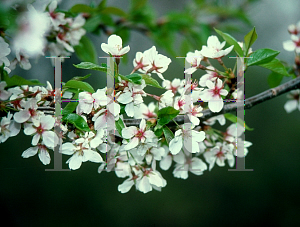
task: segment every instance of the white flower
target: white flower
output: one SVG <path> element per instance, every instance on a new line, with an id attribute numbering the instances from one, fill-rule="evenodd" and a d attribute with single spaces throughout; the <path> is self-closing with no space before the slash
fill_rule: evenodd
<path id="1" fill-rule="evenodd" d="M 133 117 L 135 108 L 133 107 L 135 106 L 139 107 L 140 104 L 143 103 L 143 99 L 142 96 L 146 96 L 145 92 L 142 90 L 146 87 L 145 80 L 142 80 L 142 84 L 140 85 L 133 84 L 129 82 L 128 85 L 128 87 L 125 87 L 124 91 L 119 96 L 117 99 L 117 101 L 123 104 L 126 104 L 125 109 L 126 114 L 130 117 Z M 120 81 L 122 80 L 120 79 L 119 79 Z"/>
<path id="2" fill-rule="evenodd" d="M 215 59 L 223 57 L 231 52 L 234 46 L 234 45 L 231 46 L 224 50 L 221 49 L 225 46 L 225 41 L 221 43 L 220 42 L 217 37 L 218 36 L 210 36 L 207 41 L 207 46 L 202 45 L 202 49 L 201 51 L 202 55 L 206 57 Z"/>
<path id="3" fill-rule="evenodd" d="M 211 71 L 211 70 L 215 70 L 215 68 L 211 66 L 208 66 L 207 69 L 211 69 L 210 70 L 206 70 L 207 74 L 205 74 L 201 77 L 199 81 L 199 85 L 203 87 L 206 87 L 206 81 L 210 80 L 210 81 L 214 82 L 219 76 L 219 74 L 217 72 L 213 71 Z"/>
<path id="4" fill-rule="evenodd" d="M 300 53 L 300 37 L 297 36 L 292 34 L 291 37 L 292 40 L 290 40 L 283 42 L 283 48 L 287 51 L 296 51 L 297 55 L 298 54 Z"/>
<path id="5" fill-rule="evenodd" d="M 168 67 L 171 62 L 171 59 L 161 54 L 158 54 L 158 53 L 155 46 L 151 46 L 153 47 L 149 49 L 144 52 L 143 56 L 149 60 L 150 64 L 147 68 L 147 73 L 155 73 L 163 80 L 165 80 L 162 74 L 163 73 L 167 70 Z"/>
<path id="6" fill-rule="evenodd" d="M 119 57 L 129 52 L 130 48 L 129 46 L 122 48 L 122 41 L 121 37 L 114 34 L 108 38 L 108 44 L 104 43 L 101 44 L 101 48 L 105 53 L 110 54 L 113 56 L 118 57 Z"/>
<path id="7" fill-rule="evenodd" d="M 0 143 L 3 143 L 10 137 L 16 136 L 20 131 L 21 127 L 21 125 L 13 120 L 11 120 L 11 119 L 13 115 L 9 112 L 5 118 L 4 116 L 1 120 L 0 125 Z"/>
<path id="8" fill-rule="evenodd" d="M 189 171 L 196 175 L 202 175 L 203 173 L 203 171 L 207 170 L 207 165 L 200 159 L 196 157 L 192 158 L 190 157 L 186 157 L 182 156 L 184 157 L 184 162 L 181 164 L 177 163 L 173 172 L 174 177 L 178 178 L 187 179 L 188 177 L 188 171 Z"/>
<path id="9" fill-rule="evenodd" d="M 154 103 L 155 102 L 151 102 L 147 105 L 149 106 L 145 105 L 147 104 L 141 103 L 138 108 L 137 106 L 133 107 L 135 108 L 134 114 L 134 118 L 138 119 L 145 118 L 145 119 L 152 118 L 156 118 L 157 116 L 154 111 L 156 107 Z"/>
<path id="10" fill-rule="evenodd" d="M 224 105 L 221 95 L 227 95 L 228 93 L 229 92 L 224 89 L 221 88 L 223 88 L 222 81 L 219 79 L 217 79 L 214 84 L 212 81 L 208 80 L 207 79 L 206 84 L 209 89 L 204 90 L 202 94 L 200 95 L 201 99 L 205 102 L 208 102 L 208 106 L 211 111 L 214 112 L 220 112 L 222 109 Z"/>
<path id="11" fill-rule="evenodd" d="M 13 41 L 15 50 L 17 51 L 19 50 L 28 55 L 33 57 L 39 54 L 43 54 L 43 50 L 46 44 L 45 33 L 47 33 L 50 27 L 49 25 L 50 21 L 49 15 L 46 13 L 36 11 L 32 5 L 28 4 L 28 11 L 21 16 L 17 19 L 20 29 L 17 35 Z"/>
<path id="12" fill-rule="evenodd" d="M 151 63 L 145 54 L 141 52 L 137 52 L 136 55 L 135 59 L 133 60 L 134 70 L 134 71 L 138 70 L 143 73 L 146 73 L 149 68 L 151 67 L 150 65 Z"/>
<path id="13" fill-rule="evenodd" d="M 248 149 L 246 149 L 252 145 L 252 143 L 248 141 L 244 141 L 240 138 L 238 138 L 237 143 L 235 147 L 236 149 L 234 153 L 235 156 L 239 156 L 237 155 L 237 151 L 238 147 L 244 147 L 244 156 L 241 157 L 245 157 L 248 153 Z"/>
<path id="14" fill-rule="evenodd" d="M 285 109 L 287 113 L 289 113 L 293 111 L 298 108 L 299 112 L 300 110 L 300 91 L 298 88 L 297 90 L 291 91 L 287 96 L 287 97 L 292 100 L 290 100 L 285 103 L 284 108 Z"/>
<path id="15" fill-rule="evenodd" d="M 11 92 L 3 89 L 7 86 L 7 83 L 5 81 L 1 81 L 0 84 L 0 100 L 9 100 L 7 99 L 11 96 Z"/>
<path id="16" fill-rule="evenodd" d="M 55 30 L 59 30 L 59 25 L 65 25 L 67 21 L 66 22 L 65 15 L 66 14 L 59 12 L 54 12 L 57 7 L 57 1 L 52 1 L 49 5 L 49 13 L 51 22 L 54 29 Z"/>
<path id="17" fill-rule="evenodd" d="M 63 144 L 62 147 L 62 153 L 68 155 L 72 155 L 72 157 L 65 162 L 69 164 L 69 168 L 73 170 L 79 169 L 83 161 L 84 162 L 89 161 L 97 163 L 103 162 L 103 160 L 99 153 L 93 150 L 95 148 L 99 146 L 99 144 L 103 142 L 101 138 L 102 138 L 104 133 L 103 130 L 100 133 L 98 130 L 97 136 L 92 132 L 86 132 L 84 136 L 74 141 L 74 144 L 68 142 Z"/>
<path id="18" fill-rule="evenodd" d="M 181 92 L 184 88 L 185 82 L 185 80 L 181 80 L 177 78 L 174 78 L 172 82 L 168 80 L 163 80 L 162 83 L 162 87 L 164 87 L 164 88 L 172 91 L 174 95 L 175 95 L 178 90 L 179 93 L 183 93 Z"/>
<path id="19" fill-rule="evenodd" d="M 52 116 L 46 115 L 48 116 L 41 116 L 39 120 L 40 121 L 35 121 L 34 123 L 26 124 L 24 126 L 24 134 L 29 135 L 34 135 L 32 141 L 32 145 L 36 146 L 41 138 L 42 138 L 43 144 L 44 144 L 48 147 L 54 149 L 54 148 L 58 143 L 58 138 L 56 134 L 52 131 L 49 131 L 54 127 L 55 121 L 55 120 Z"/>
<path id="20" fill-rule="evenodd" d="M 152 140 L 155 136 L 154 132 L 150 130 L 147 130 L 146 132 L 146 124 L 145 119 L 142 119 L 140 123 L 140 125 L 139 130 L 137 127 L 133 126 L 127 127 L 122 130 L 122 137 L 126 139 L 130 139 L 130 141 L 124 148 L 125 150 L 129 150 L 135 148 L 140 142 L 144 143 L 146 139 L 148 140 Z"/>
<path id="21" fill-rule="evenodd" d="M 191 64 L 191 68 L 186 69 L 184 72 L 185 73 L 191 74 L 195 72 L 195 71 L 201 67 L 201 65 L 200 63 L 204 57 L 201 52 L 202 51 L 195 50 L 194 54 L 193 52 L 188 52 L 187 54 L 186 61 Z"/>
<path id="22" fill-rule="evenodd" d="M 232 124 L 227 128 L 225 133 L 224 134 L 224 140 L 230 142 L 231 142 L 231 143 L 236 141 L 237 137 L 241 136 L 242 133 L 243 135 L 244 130 L 245 130 L 243 126 L 238 123 L 234 123 Z"/>
<path id="23" fill-rule="evenodd" d="M 288 28 L 288 32 L 291 34 L 298 35 L 296 34 L 300 33 L 300 20 L 296 25 L 294 24 L 289 25 Z"/>
<path id="24" fill-rule="evenodd" d="M 185 123 L 182 127 L 184 129 L 180 129 L 175 132 L 175 137 L 171 140 L 169 145 L 169 149 L 172 155 L 175 155 L 179 153 L 183 146 L 184 146 L 187 151 L 191 153 L 196 153 L 200 152 L 198 143 L 202 142 L 205 138 L 205 133 L 204 131 L 198 132 L 194 130 L 191 130 L 195 127 L 194 125 L 189 123 Z"/>
<path id="25" fill-rule="evenodd" d="M 27 70 L 29 70 L 31 67 L 31 65 L 29 61 L 29 56 L 25 54 L 20 55 L 20 50 L 17 50 L 16 53 L 16 58 L 11 62 L 10 69 L 13 70 L 15 69 L 17 64 L 19 63 L 19 65 L 22 69 Z"/>
<path id="26" fill-rule="evenodd" d="M 41 162 L 45 165 L 49 164 L 51 159 L 47 148 L 44 144 L 40 144 L 40 143 L 36 145 L 38 146 L 32 147 L 31 147 L 27 149 L 22 153 L 22 157 L 24 158 L 28 158 L 37 154 L 38 153 L 39 158 Z"/>
<path id="27" fill-rule="evenodd" d="M 216 162 L 218 166 L 225 166 L 225 160 L 228 160 L 228 163 L 230 167 L 233 167 L 234 163 L 234 159 L 235 160 L 233 156 L 232 151 L 234 147 L 232 144 L 226 144 L 226 142 L 225 141 L 222 145 L 220 142 L 217 142 L 215 147 L 204 153 L 204 157 L 207 163 L 208 161 L 209 165 L 209 170 L 211 170 L 214 166 Z"/>
<path id="28" fill-rule="evenodd" d="M 161 109 L 165 107 L 172 106 L 173 104 L 173 100 L 174 94 L 171 90 L 167 90 L 167 91 L 163 93 L 160 97 L 159 104 L 159 109 Z"/>
<path id="29" fill-rule="evenodd" d="M 68 40 L 71 45 L 74 46 L 78 45 L 81 38 L 81 37 L 85 35 L 86 33 L 85 29 L 82 28 L 82 25 L 83 27 L 85 23 L 85 19 L 80 13 L 78 16 L 73 19 L 72 18 L 68 24 L 69 24 L 70 30 L 67 32 L 69 33 L 68 38 L 69 38 Z"/>
<path id="30" fill-rule="evenodd" d="M 223 114 L 221 115 L 220 115 L 207 119 L 209 120 L 207 120 L 203 122 L 207 125 L 214 125 L 217 119 L 220 125 L 225 125 L 226 121 L 226 120 Z"/>
<path id="31" fill-rule="evenodd" d="M 160 190 L 161 187 L 165 187 L 167 183 L 166 182 L 166 181 L 161 175 L 158 171 L 150 169 L 146 169 L 145 171 L 144 169 L 143 175 L 137 182 L 136 186 L 138 190 L 144 193 L 146 193 L 152 191 L 152 187 L 153 188 Z M 155 188 L 156 187 L 158 188 Z"/>
<path id="32" fill-rule="evenodd" d="M 9 47 L 9 46 L 1 36 L 0 39 L 0 66 L 2 66 L 3 62 L 5 66 L 10 66 L 10 62 L 6 56 L 10 54 L 11 50 Z"/>
<path id="33" fill-rule="evenodd" d="M 14 114 L 14 120 L 19 123 L 23 123 L 29 120 L 29 119 L 32 120 L 33 123 L 39 123 L 39 117 L 44 115 L 44 113 L 40 111 L 37 111 L 38 106 L 37 105 L 37 100 L 34 98 L 25 103 L 25 108 Z"/>

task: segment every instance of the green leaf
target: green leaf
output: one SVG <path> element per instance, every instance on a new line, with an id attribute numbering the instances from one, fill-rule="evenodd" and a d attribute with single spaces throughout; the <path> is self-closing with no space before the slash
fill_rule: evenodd
<path id="1" fill-rule="evenodd" d="M 234 45 L 234 48 L 233 48 L 236 53 L 237 53 L 239 57 L 244 57 L 244 54 L 242 49 L 239 45 L 236 39 L 230 35 L 214 28 L 215 31 L 221 36 L 222 36 L 225 41 L 230 45 Z"/>
<path id="2" fill-rule="evenodd" d="M 225 115 L 224 113 L 224 117 L 230 121 L 234 123 L 238 122 L 239 124 L 243 126 L 245 125 L 245 129 L 251 131 L 254 129 L 249 127 L 244 123 L 246 122 L 241 121 L 243 120 L 237 117 L 237 116 L 230 113 L 226 113 Z"/>
<path id="3" fill-rule="evenodd" d="M 105 72 L 107 72 L 107 68 L 105 64 L 105 68 L 104 65 L 100 66 L 96 64 L 89 62 L 81 62 L 81 63 L 76 65 L 74 64 L 73 64 L 76 68 L 85 69 L 95 70 Z"/>
<path id="4" fill-rule="evenodd" d="M 245 56 L 249 55 L 248 54 L 248 51 L 253 44 L 256 40 L 257 38 L 257 34 L 255 28 L 255 27 L 244 37 L 245 43 Z"/>
<path id="5" fill-rule="evenodd" d="M 269 62 L 273 60 L 273 59 L 281 52 L 270 49 L 259 49 L 250 54 L 250 57 L 253 57 L 251 58 L 249 58 L 247 62 L 247 66 L 256 65 L 264 64 Z"/>
<path id="6" fill-rule="evenodd" d="M 83 36 L 80 41 L 79 44 L 80 45 L 74 46 L 74 49 L 79 59 L 82 61 L 88 62 L 97 63 L 97 54 L 95 48 L 93 44 L 87 36 Z"/>
<path id="7" fill-rule="evenodd" d="M 73 113 L 73 110 L 74 112 L 78 104 L 78 101 L 70 101 L 62 111 L 62 115 L 64 116 L 69 114 L 72 113 Z"/>
<path id="8" fill-rule="evenodd" d="M 164 125 L 162 129 L 163 129 L 163 132 L 165 136 L 167 143 L 168 145 L 170 142 L 174 137 L 174 135 L 172 131 L 165 125 Z"/>
<path id="9" fill-rule="evenodd" d="M 84 4 L 77 4 L 73 6 L 69 11 L 72 13 L 80 13 L 84 12 L 87 13 L 91 13 L 95 11 L 96 9 Z"/>
<path id="10" fill-rule="evenodd" d="M 90 128 L 89 128 L 87 123 L 82 116 L 78 116 L 80 115 L 73 113 L 71 113 L 67 115 L 62 118 L 62 120 L 68 123 L 71 123 L 72 124 L 77 128 L 83 131 L 90 131 Z"/>
<path id="11" fill-rule="evenodd" d="M 101 12 L 103 14 L 111 14 L 123 17 L 126 17 L 127 15 L 128 14 L 119 8 L 115 7 L 108 7 L 104 8 Z"/>
<path id="12" fill-rule="evenodd" d="M 142 84 L 141 81 L 142 77 L 141 75 L 137 73 L 135 73 L 125 76 L 133 83 L 141 85 Z"/>
<path id="13" fill-rule="evenodd" d="M 278 87 L 276 86 L 280 85 L 281 82 L 283 78 L 283 76 L 284 75 L 273 72 L 271 72 L 268 77 L 268 83 L 270 87 L 271 88 Z"/>
<path id="14" fill-rule="evenodd" d="M 167 107 L 160 109 L 158 112 L 158 124 L 162 126 L 168 123 L 180 113 L 180 111 L 175 109 L 172 107 Z"/>
<path id="15" fill-rule="evenodd" d="M 122 131 L 124 127 L 125 129 L 125 126 L 123 121 L 120 117 L 116 122 L 115 120 L 115 123 L 117 130 L 120 135 L 121 137 L 122 135 Z"/>
<path id="16" fill-rule="evenodd" d="M 119 103 L 120 107 L 120 115 L 127 113 L 125 111 L 126 104 Z"/>
<path id="17" fill-rule="evenodd" d="M 157 127 L 158 125 L 154 128 L 157 128 L 153 130 L 155 130 L 154 133 L 157 137 L 161 137 L 161 136 L 163 132 L 163 128 L 159 128 Z"/>
<path id="18" fill-rule="evenodd" d="M 78 81 L 74 80 L 70 80 L 63 86 L 63 90 L 65 88 L 75 88 L 83 90 L 88 92 L 93 93 L 95 92 L 92 86 L 86 82 Z"/>
<path id="19" fill-rule="evenodd" d="M 158 81 L 153 78 L 150 76 L 146 74 L 142 74 L 142 77 L 145 81 L 146 85 L 152 86 L 155 87 L 162 89 L 165 89 L 159 85 Z"/>
<path id="20" fill-rule="evenodd" d="M 282 75 L 285 76 L 290 76 L 287 71 L 285 67 L 278 59 L 274 58 L 273 60 L 267 63 L 263 64 L 259 64 L 259 66 L 266 68 L 272 71 Z"/>
<path id="21" fill-rule="evenodd" d="M 7 89 L 8 88 L 16 86 L 26 85 L 33 86 L 44 86 L 46 85 L 42 84 L 37 80 L 27 80 L 22 77 L 15 75 L 14 75 L 11 77 L 9 77 L 5 70 L 2 70 L 2 74 L 1 76 L 2 80 L 6 81 L 7 85 Z"/>
<path id="22" fill-rule="evenodd" d="M 98 27 L 101 23 L 102 22 L 101 19 L 101 15 L 97 14 L 94 15 L 88 19 L 87 18 L 86 22 L 83 27 L 87 32 L 92 32 L 98 29 Z"/>
<path id="23" fill-rule="evenodd" d="M 102 0 L 97 7 L 97 9 L 101 10 L 106 7 L 106 4 L 107 0 Z"/>
<path id="24" fill-rule="evenodd" d="M 86 79 L 90 77 L 92 75 L 90 74 L 87 75 L 82 77 L 73 77 L 71 80 L 81 81 Z"/>

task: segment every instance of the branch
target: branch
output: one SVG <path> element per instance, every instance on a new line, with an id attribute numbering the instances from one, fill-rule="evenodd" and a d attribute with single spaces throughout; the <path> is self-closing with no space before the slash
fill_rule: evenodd
<path id="1" fill-rule="evenodd" d="M 294 79 L 276 87 L 265 91 L 261 93 L 247 99 L 245 101 L 244 109 L 249 109 L 258 104 L 274 98 L 280 95 L 288 92 L 292 90 L 300 88 L 300 77 L 298 77 Z M 204 116 L 200 117 L 202 121 L 204 121 L 212 117 L 230 112 L 236 111 L 238 109 L 236 103 L 231 103 L 233 104 L 228 104 L 224 105 L 224 108 L 219 112 L 218 113 L 212 112 L 208 109 L 203 111 L 203 115 Z M 139 126 L 141 119 L 124 119 L 124 122 L 127 127 L 130 126 Z M 38 110 L 44 111 L 45 113 L 54 115 L 55 109 L 56 108 L 50 107 L 38 107 Z M 173 119 L 179 124 L 184 124 L 184 116 L 180 115 Z M 176 124 L 172 121 L 167 124 L 167 126 L 176 126 Z"/>
<path id="2" fill-rule="evenodd" d="M 245 101 L 244 109 L 249 109 L 258 104 L 274 98 L 280 95 L 288 92 L 295 89 L 300 88 L 300 77 L 298 77 L 294 79 L 276 87 L 265 91 L 261 93 L 247 99 Z M 224 107 L 221 112 L 216 113 L 212 112 L 208 109 L 203 111 L 203 115 L 200 120 L 206 120 L 212 117 L 230 112 L 236 111 L 237 109 L 237 104 L 233 103 L 231 104 L 224 105 Z M 128 126 L 139 126 L 141 119 L 124 119 L 124 123 Z M 184 116 L 180 115 L 173 119 L 179 124 L 184 124 Z M 177 125 L 173 122 L 170 122 L 166 125 L 170 126 L 174 126 Z"/>

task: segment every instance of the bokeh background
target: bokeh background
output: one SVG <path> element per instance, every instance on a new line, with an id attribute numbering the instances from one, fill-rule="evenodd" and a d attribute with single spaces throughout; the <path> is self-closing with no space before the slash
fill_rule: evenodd
<path id="1" fill-rule="evenodd" d="M 299 133 L 300 125 L 299 110 L 287 114 L 283 107 L 287 100 L 284 95 L 260 104 L 245 112 L 246 123 L 255 130 L 246 132 L 246 140 L 253 143 L 246 158 L 246 168 L 254 169 L 254 172 L 228 172 L 228 165 L 222 168 L 217 166 L 198 177 L 190 173 L 187 180 L 173 178 L 172 170 L 160 172 L 167 181 L 167 186 L 160 192 L 154 191 L 144 194 L 132 188 L 130 192 L 122 194 L 117 191 L 117 187 L 124 179 L 117 178 L 114 173 L 97 173 L 98 164 L 85 162 L 79 170 L 68 172 L 46 172 L 45 168 L 53 168 L 53 163 L 46 167 L 39 161 L 37 156 L 27 159 L 21 157 L 22 152 L 31 146 L 31 137 L 25 136 L 23 132 L 0 145 L 1 154 L 0 163 L 0 200 L 2 223 L 8 222 L 8 226 L 174 226 L 215 226 L 219 224 L 225 226 L 251 226 L 260 224 L 278 226 L 300 226 L 300 182 L 299 178 L 300 164 L 300 140 Z M 259 37 L 252 49 L 269 48 L 281 51 L 278 58 L 293 64 L 293 53 L 284 51 L 281 43 L 289 38 L 287 26 L 300 20 L 300 2 L 296 0 L 262 0 L 250 5 L 248 12 Z M 246 73 L 246 98 L 268 89 L 267 77 L 269 72 L 258 67 L 253 67 Z M 29 79 L 38 78 L 43 84 L 48 80 L 53 84 L 53 68 L 49 60 L 42 57 L 36 63 L 32 61 L 32 70 L 26 71 L 18 68 L 15 73 Z M 153 45 L 152 41 L 138 32 L 132 32 L 130 42 L 123 45 L 130 45 L 131 50 L 128 54 L 128 64 L 121 64 L 121 72 L 129 74 L 132 69 L 132 61 L 137 51 L 144 51 Z M 172 10 L 180 10 L 189 1 L 175 0 L 149 0 L 159 17 Z M 63 80 L 66 81 L 74 76 L 88 74 L 83 70 L 75 70 L 72 65 L 80 62 L 75 55 L 63 63 Z M 183 76 L 183 62 L 172 57 L 172 62 L 164 75 L 167 80 Z M 105 75 L 94 73 L 88 80 L 95 89 L 104 87 L 106 83 Z M 102 35 L 99 37 L 91 36 L 97 50 L 98 56 L 104 56 L 100 44 L 107 41 L 107 36 Z M 120 7 L 126 11 L 129 1 L 108 0 L 108 5 Z M 64 10 L 77 3 L 86 3 L 90 1 L 63 1 L 60 7 Z M 252 27 L 246 27 L 244 33 L 232 33 L 239 41 Z M 202 74 L 197 72 L 192 78 L 199 79 Z M 159 53 L 167 55 L 164 50 L 158 49 Z M 231 65 L 231 60 L 227 59 L 226 64 Z M 283 83 L 289 79 L 284 77 Z M 145 99 L 146 103 L 153 100 Z"/>

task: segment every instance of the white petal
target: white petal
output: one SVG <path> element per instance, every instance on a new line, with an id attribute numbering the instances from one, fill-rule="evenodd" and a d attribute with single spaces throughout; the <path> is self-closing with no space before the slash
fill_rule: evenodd
<path id="1" fill-rule="evenodd" d="M 139 182 L 138 180 L 137 186 L 139 190 L 140 191 L 144 193 L 146 193 L 152 191 L 152 188 L 150 184 L 149 179 L 148 177 L 144 176 Z"/>
<path id="2" fill-rule="evenodd" d="M 137 131 L 137 128 L 134 126 L 129 126 L 131 127 L 124 128 L 122 131 L 122 137 L 126 139 L 129 139 L 133 137 Z"/>
<path id="3" fill-rule="evenodd" d="M 73 170 L 79 169 L 82 163 L 82 157 L 78 152 L 76 153 L 66 162 L 69 163 L 69 168 Z"/>
<path id="4" fill-rule="evenodd" d="M 287 113 L 289 113 L 296 109 L 298 104 L 298 101 L 296 100 L 290 100 L 286 102 L 284 106 L 284 110 L 285 109 Z"/>
<path id="5" fill-rule="evenodd" d="M 50 156 L 49 152 L 45 149 L 41 149 L 38 154 L 40 161 L 45 165 L 49 164 L 51 159 Z"/>
<path id="6" fill-rule="evenodd" d="M 14 120 L 18 123 L 23 123 L 27 121 L 30 117 L 31 116 L 28 110 L 21 110 L 21 111 L 14 114 Z"/>
<path id="7" fill-rule="evenodd" d="M 35 155 L 36 153 L 37 155 L 38 149 L 37 145 L 36 147 L 31 147 L 27 149 L 22 153 L 22 157 L 25 158 L 27 158 Z"/>
<path id="8" fill-rule="evenodd" d="M 58 143 L 59 140 L 56 134 L 52 131 L 44 131 L 42 134 L 44 144 L 48 147 L 50 148 L 54 148 Z"/>
<path id="9" fill-rule="evenodd" d="M 180 136 L 176 137 L 174 137 L 170 142 L 169 147 L 170 152 L 171 150 L 172 155 L 175 155 L 179 153 L 182 148 L 182 137 Z"/>
<path id="10" fill-rule="evenodd" d="M 71 155 L 73 154 L 75 150 L 75 146 L 71 143 L 69 142 L 65 142 L 67 143 L 62 144 L 62 148 L 61 152 L 62 154 Z"/>
<path id="11" fill-rule="evenodd" d="M 130 179 L 125 180 L 122 184 L 121 183 L 118 187 L 118 191 L 122 192 L 120 193 L 125 193 L 129 191 L 134 184 L 134 181 Z"/>

